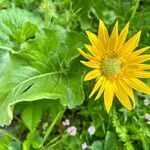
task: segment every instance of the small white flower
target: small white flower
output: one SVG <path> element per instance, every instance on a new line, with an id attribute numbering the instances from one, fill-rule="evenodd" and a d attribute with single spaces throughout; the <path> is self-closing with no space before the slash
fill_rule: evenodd
<path id="1" fill-rule="evenodd" d="M 90 126 L 87 131 L 90 135 L 90 136 L 94 134 L 96 130 L 95 129 L 93 126 Z"/>
<path id="2" fill-rule="evenodd" d="M 84 150 L 88 148 L 88 146 L 86 142 L 85 141 L 82 145 L 82 150 Z"/>
<path id="3" fill-rule="evenodd" d="M 144 101 L 144 105 L 146 106 L 150 104 L 150 100 L 146 98 Z"/>
<path id="4" fill-rule="evenodd" d="M 145 114 L 145 119 L 149 121 L 150 121 L 150 114 Z"/>
<path id="5" fill-rule="evenodd" d="M 146 121 L 148 122 L 146 123 L 150 125 L 150 121 Z"/>
<path id="6" fill-rule="evenodd" d="M 70 123 L 69 119 L 65 119 L 62 123 L 64 127 L 71 125 L 70 124 Z"/>
<path id="7" fill-rule="evenodd" d="M 77 128 L 75 126 L 71 126 L 67 128 L 67 133 L 71 136 L 75 136 L 77 132 Z"/>

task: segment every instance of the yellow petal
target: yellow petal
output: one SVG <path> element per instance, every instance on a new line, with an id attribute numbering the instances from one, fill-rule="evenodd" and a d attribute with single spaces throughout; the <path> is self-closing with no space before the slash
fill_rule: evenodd
<path id="1" fill-rule="evenodd" d="M 131 78 L 127 79 L 124 79 L 124 80 L 131 88 L 135 88 L 134 89 L 139 91 L 143 93 L 150 94 L 150 87 L 149 87 L 144 83 L 140 80 L 136 78 Z"/>
<path id="2" fill-rule="evenodd" d="M 138 64 L 134 63 L 136 64 L 129 64 L 127 67 L 128 71 L 129 69 L 132 70 L 138 71 L 143 70 L 149 70 L 150 69 L 150 65 L 146 64 Z"/>
<path id="3" fill-rule="evenodd" d="M 123 29 L 120 34 L 118 38 L 118 42 L 116 50 L 119 50 L 125 41 L 128 33 L 129 26 L 129 22 L 128 22 Z"/>
<path id="4" fill-rule="evenodd" d="M 141 78 L 150 78 L 150 72 L 138 71 L 140 72 L 135 72 L 136 77 Z"/>
<path id="5" fill-rule="evenodd" d="M 92 90 L 91 95 L 90 93 L 89 98 L 93 96 L 93 95 L 98 89 L 101 85 L 104 79 L 102 75 L 100 78 L 99 77 L 93 89 Z"/>
<path id="6" fill-rule="evenodd" d="M 87 34 L 89 39 L 93 46 L 94 46 L 102 53 L 106 52 L 105 51 L 105 50 L 102 43 L 95 34 L 91 33 L 93 32 L 86 31 Z"/>
<path id="7" fill-rule="evenodd" d="M 132 106 L 130 100 L 128 96 L 124 91 L 119 85 L 116 81 L 114 88 L 115 89 L 115 93 L 119 101 L 120 101 L 123 106 L 130 110 L 132 110 Z"/>
<path id="8" fill-rule="evenodd" d="M 146 64 L 138 64 L 137 67 L 141 70 L 146 70 L 150 69 L 150 65 Z"/>
<path id="9" fill-rule="evenodd" d="M 104 102 L 106 109 L 107 112 L 109 113 L 111 107 L 113 102 L 114 92 L 114 88 L 112 83 L 110 82 L 108 82 L 105 88 L 104 93 Z"/>
<path id="10" fill-rule="evenodd" d="M 114 51 L 117 45 L 118 39 L 118 21 L 117 21 L 114 27 L 110 37 L 109 39 L 108 46 L 108 50 L 110 51 Z"/>
<path id="11" fill-rule="evenodd" d="M 95 47 L 94 46 L 85 44 L 85 46 L 91 54 L 92 54 L 97 58 L 99 59 L 100 58 L 103 56 L 103 53 Z"/>
<path id="12" fill-rule="evenodd" d="M 126 55 L 131 53 L 138 45 L 141 33 L 141 31 L 140 31 L 136 34 L 126 42 L 124 43 L 120 50 L 120 54 L 124 55 L 125 54 Z"/>
<path id="13" fill-rule="evenodd" d="M 109 38 L 108 32 L 106 27 L 103 21 L 101 20 L 100 19 L 98 33 L 98 37 L 100 40 L 100 42 L 101 40 L 105 49 L 107 48 L 107 46 Z"/>
<path id="14" fill-rule="evenodd" d="M 128 63 L 140 63 L 144 62 L 148 60 L 150 60 L 150 54 L 146 54 L 148 55 L 144 55 L 138 56 L 134 58 L 132 58 L 132 57 L 127 60 Z"/>
<path id="15" fill-rule="evenodd" d="M 105 86 L 107 82 L 107 81 L 108 80 L 104 79 L 102 84 L 95 99 L 96 100 L 101 96 L 104 90 Z"/>
<path id="16" fill-rule="evenodd" d="M 131 99 L 133 103 L 133 108 L 135 108 L 135 104 L 136 106 L 135 101 L 135 100 L 132 88 L 128 86 L 125 82 L 120 80 L 121 81 L 118 81 L 119 86 L 120 84 L 120 89 L 121 87 L 125 90 L 123 91 L 126 92 Z"/>
<path id="17" fill-rule="evenodd" d="M 146 46 L 148 47 L 145 47 L 141 49 L 134 51 L 133 50 L 132 56 L 137 56 L 143 53 L 147 50 L 150 49 L 150 46 Z"/>
<path id="18" fill-rule="evenodd" d="M 133 70 L 127 70 L 123 73 L 124 77 L 129 78 L 135 78 L 135 71 Z"/>
<path id="19" fill-rule="evenodd" d="M 96 61 L 92 60 L 87 62 L 83 61 L 79 61 L 86 66 L 90 67 L 91 68 L 100 68 L 100 65 L 98 61 Z"/>
<path id="20" fill-rule="evenodd" d="M 85 77 L 84 78 L 85 81 L 91 80 L 95 78 L 96 78 L 101 75 L 99 70 L 98 69 L 94 69 L 96 70 L 93 70 L 87 73 Z"/>
<path id="21" fill-rule="evenodd" d="M 95 60 L 97 58 L 90 56 L 92 55 L 90 55 L 86 53 L 82 50 L 79 48 L 78 49 L 78 50 L 82 56 L 89 60 L 93 60 L 91 59 Z"/>

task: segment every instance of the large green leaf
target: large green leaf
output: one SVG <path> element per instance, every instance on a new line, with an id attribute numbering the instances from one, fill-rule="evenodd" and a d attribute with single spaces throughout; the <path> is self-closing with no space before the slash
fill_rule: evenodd
<path id="1" fill-rule="evenodd" d="M 38 28 L 42 26 L 42 21 L 39 17 L 35 16 L 31 13 L 25 10 L 24 10 L 17 8 L 12 8 L 14 9 L 1 10 L 0 13 L 0 45 L 7 46 L 14 48 L 15 48 L 16 51 L 22 49 L 23 47 L 22 43 L 34 37 L 36 32 Z"/>
<path id="2" fill-rule="evenodd" d="M 23 110 L 22 114 L 22 118 L 24 123 L 28 128 L 30 130 L 34 130 L 37 126 L 39 122 L 41 119 L 42 113 L 42 109 L 40 109 L 40 103 L 32 103 L 27 107 L 25 107 L 27 108 Z"/>
<path id="3" fill-rule="evenodd" d="M 38 40 L 33 42 L 29 45 L 28 50 L 19 54 L 26 58 L 30 57 L 31 66 L 35 68 L 41 73 L 37 75 L 28 79 L 16 86 L 12 94 L 13 99 L 15 99 L 15 102 L 20 101 L 28 101 L 35 100 L 43 98 L 54 99 L 60 98 L 62 104 L 71 108 L 81 103 L 81 99 L 83 99 L 82 81 L 83 68 L 80 64 L 78 59 L 75 58 L 79 56 L 79 54 L 77 51 L 77 47 L 80 47 L 82 42 L 84 41 L 84 37 L 75 33 L 68 33 L 64 30 L 57 31 L 55 30 L 45 30 L 46 36 L 43 40 L 40 38 L 40 43 Z"/>
<path id="4" fill-rule="evenodd" d="M 21 81 L 26 79 L 39 73 L 37 70 L 30 66 L 29 67 L 25 59 L 20 59 L 22 58 L 17 56 L 13 54 L 12 54 L 8 51 L 2 51 L 4 50 L 0 51 L 0 72 L 1 70 L 0 79 L 0 91 L 1 93 L 5 93 L 9 91 L 16 85 L 20 83 Z"/>
<path id="5" fill-rule="evenodd" d="M 32 101 L 42 99 L 60 99 L 62 104 L 71 108 L 81 104 L 84 99 L 84 94 L 82 86 L 82 81 L 84 70 L 79 62 L 78 58 L 79 54 L 77 48 L 82 46 L 85 41 L 85 37 L 81 34 L 78 34 L 73 32 L 69 32 L 63 29 L 60 30 L 46 30 L 45 33 L 39 33 L 35 40 L 28 42 L 27 48 L 23 51 L 13 54 L 10 52 L 4 52 L 9 56 L 5 57 L 9 60 L 5 60 L 5 61 L 2 73 L 0 79 L 2 83 L 0 86 L 0 91 L 2 94 L 0 100 L 0 115 L 3 117 L 0 117 L 0 125 L 10 124 L 12 117 L 12 111 L 13 105 L 19 102 L 26 101 Z"/>

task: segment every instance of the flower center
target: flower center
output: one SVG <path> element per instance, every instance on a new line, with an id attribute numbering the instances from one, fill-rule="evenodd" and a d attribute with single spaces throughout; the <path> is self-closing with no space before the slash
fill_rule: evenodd
<path id="1" fill-rule="evenodd" d="M 121 70 L 122 66 L 122 63 L 120 59 L 118 58 L 105 58 L 102 63 L 101 70 L 104 75 L 108 77 L 114 77 L 118 75 Z"/>

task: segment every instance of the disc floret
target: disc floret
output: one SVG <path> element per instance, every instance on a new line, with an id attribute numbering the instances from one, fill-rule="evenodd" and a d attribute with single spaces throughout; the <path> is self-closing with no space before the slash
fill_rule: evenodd
<path id="1" fill-rule="evenodd" d="M 104 76 L 111 78 L 112 77 L 116 77 L 120 72 L 122 68 L 122 63 L 120 59 L 119 58 L 115 58 L 107 57 L 102 61 L 101 67 L 101 71 Z"/>

